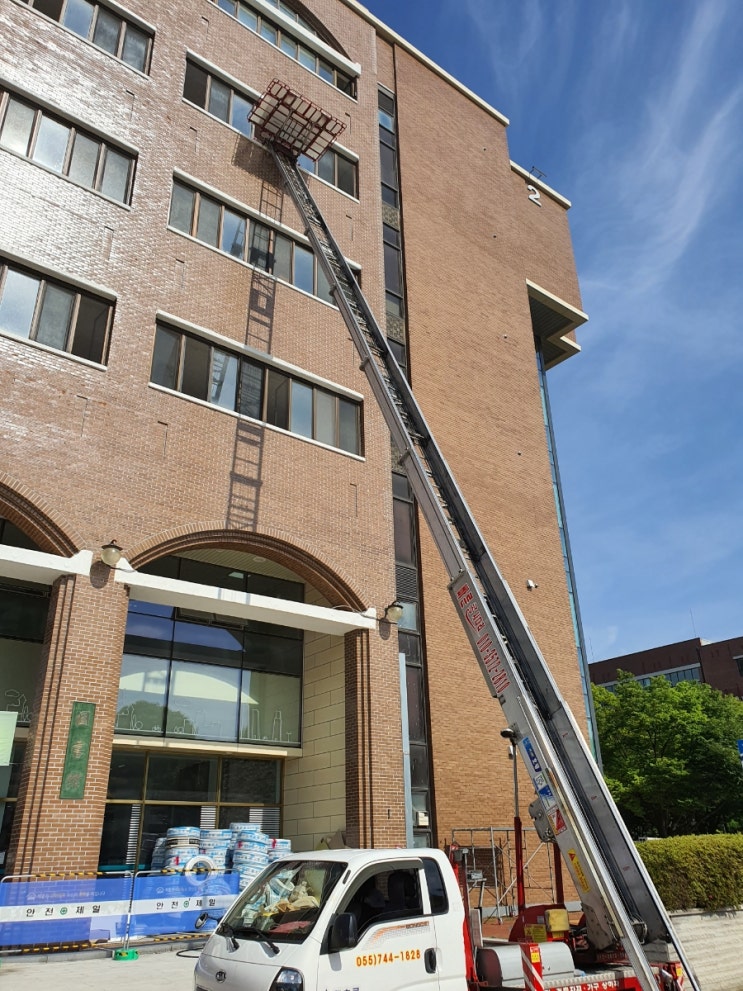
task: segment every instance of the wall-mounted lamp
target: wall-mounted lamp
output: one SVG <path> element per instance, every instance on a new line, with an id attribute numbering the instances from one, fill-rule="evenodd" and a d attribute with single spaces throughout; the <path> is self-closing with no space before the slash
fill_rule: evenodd
<path id="1" fill-rule="evenodd" d="M 537 588 L 538 588 L 538 584 L 533 580 L 531 579 L 527 579 L 526 584 L 527 591 L 528 590 L 533 590 Z"/>
<path id="2" fill-rule="evenodd" d="M 123 550 L 114 539 L 109 542 L 101 547 L 101 558 L 104 564 L 111 568 L 115 568 L 121 560 L 123 554 Z"/>
<path id="3" fill-rule="evenodd" d="M 385 608 L 384 615 L 385 620 L 391 623 L 398 623 L 404 612 L 404 605 L 398 601 L 394 601 Z"/>

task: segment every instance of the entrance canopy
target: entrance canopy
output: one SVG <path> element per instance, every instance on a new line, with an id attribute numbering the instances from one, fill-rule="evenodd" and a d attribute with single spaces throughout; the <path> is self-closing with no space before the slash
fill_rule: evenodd
<path id="1" fill-rule="evenodd" d="M 258 101 L 249 117 L 254 126 L 256 138 L 265 144 L 272 146 L 295 159 L 302 153 L 314 161 L 320 157 L 345 129 L 345 124 L 320 108 L 304 97 L 292 91 L 285 83 L 275 78 Z"/>

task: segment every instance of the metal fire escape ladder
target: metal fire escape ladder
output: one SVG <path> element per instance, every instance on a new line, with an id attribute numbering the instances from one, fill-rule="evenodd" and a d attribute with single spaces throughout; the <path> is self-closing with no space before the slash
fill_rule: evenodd
<path id="1" fill-rule="evenodd" d="M 590 943 L 599 950 L 621 944 L 645 991 L 658 991 L 643 943 L 672 943 L 695 991 L 700 991 L 664 907 L 611 798 L 574 717 L 566 705 L 513 596 L 498 569 L 401 370 L 353 274 L 297 167 L 296 154 L 263 132 L 260 136 L 265 142 L 306 226 L 306 233 L 333 291 L 333 295 L 360 355 L 362 367 L 400 453 L 412 489 L 450 576 L 449 591 L 492 695 L 500 701 L 539 800 L 582 901 Z"/>

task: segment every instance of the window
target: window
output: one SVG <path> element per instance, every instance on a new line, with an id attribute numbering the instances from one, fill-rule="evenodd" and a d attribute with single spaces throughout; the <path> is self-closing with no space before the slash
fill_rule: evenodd
<path id="1" fill-rule="evenodd" d="M 0 145 L 53 171 L 66 176 L 77 183 L 123 203 L 130 202 L 134 158 L 96 137 L 7 92 L 0 91 Z"/>
<path id="2" fill-rule="evenodd" d="M 242 0 L 210 0 L 221 9 L 252 31 L 318 76 L 348 95 L 355 97 L 356 81 L 354 77 L 338 68 L 316 53 L 291 34 L 283 25 L 273 21 Z M 271 4 L 306 30 L 318 37 L 318 32 L 303 18 L 286 4 L 267 0 Z"/>
<path id="3" fill-rule="evenodd" d="M 301 742 L 301 708 L 303 643 L 301 631 L 204 613 L 159 606 L 133 600 L 130 605 L 120 679 L 115 730 L 119 734 L 231 742 L 259 742 L 265 746 L 298 747 Z"/>
<path id="4" fill-rule="evenodd" d="M 264 932 L 264 939 L 280 943 L 302 943 L 308 938 L 327 903 L 329 897 L 347 868 L 345 862 L 298 861 L 287 858 L 269 866 L 259 880 L 251 880 L 225 915 L 223 925 L 239 937 L 252 930 Z"/>
<path id="5" fill-rule="evenodd" d="M 279 760 L 140 752 L 132 753 L 122 750 L 113 750 L 109 775 L 107 801 L 101 841 L 100 866 L 102 870 L 149 869 L 157 840 L 165 837 L 168 827 L 192 825 L 227 829 L 234 822 L 253 822 L 271 836 L 279 836 L 280 812 L 279 802 L 281 765 Z"/>
<path id="6" fill-rule="evenodd" d="M 380 89 L 378 96 L 378 110 L 380 145 L 380 158 L 382 185 L 382 198 L 383 202 L 395 208 L 399 208 L 399 182 L 397 160 L 397 151 L 395 113 L 395 101 L 392 95 Z"/>
<path id="7" fill-rule="evenodd" d="M 402 864 L 387 863 L 369 873 L 362 874 L 358 883 L 354 883 L 348 895 L 340 907 L 340 911 L 353 914 L 356 918 L 359 936 L 370 926 L 398 919 L 414 918 L 423 914 L 419 871 L 412 867 L 406 867 Z"/>
<path id="8" fill-rule="evenodd" d="M 404 315 L 402 263 L 401 237 L 399 231 L 387 224 L 383 224 L 383 239 L 386 305 L 386 311 L 388 315 L 401 319 Z"/>
<path id="9" fill-rule="evenodd" d="M 246 357 L 209 343 L 203 339 L 162 324 L 157 325 L 150 380 L 156 384 L 247 416 L 353 454 L 361 454 L 361 427 L 360 404 L 352 400 Z"/>
<path id="10" fill-rule="evenodd" d="M 21 338 L 28 339 L 97 363 L 105 363 L 113 309 L 112 304 L 75 288 L 3 262 L 0 257 L 0 330 Z"/>
<path id="11" fill-rule="evenodd" d="M 140 72 L 148 73 L 152 41 L 151 34 L 103 5 L 85 0 L 22 0 L 42 14 L 62 24 L 67 28 Z"/>
<path id="12" fill-rule="evenodd" d="M 267 272 L 328 303 L 333 302 L 328 282 L 310 249 L 268 226 L 233 210 L 217 200 L 178 181 L 174 180 L 169 223 L 171 227 L 217 249 Z"/>
<path id="13" fill-rule="evenodd" d="M 738 674 L 743 678 L 743 656 L 737 656 L 733 658 L 733 659 L 737 666 Z"/>
<path id="14" fill-rule="evenodd" d="M 246 94 L 239 91 L 190 60 L 187 60 L 183 92 L 184 99 L 207 111 L 211 115 L 228 124 L 246 136 L 253 137 L 253 128 L 248 118 L 254 106 L 254 100 Z"/>
<path id="15" fill-rule="evenodd" d="M 358 167 L 356 162 L 350 159 L 332 147 L 325 152 L 315 161 L 304 155 L 299 156 L 298 163 L 302 168 L 341 190 L 354 198 L 358 198 Z"/>

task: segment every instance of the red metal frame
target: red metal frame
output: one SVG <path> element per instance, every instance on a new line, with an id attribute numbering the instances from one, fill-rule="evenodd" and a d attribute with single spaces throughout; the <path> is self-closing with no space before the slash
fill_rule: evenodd
<path id="1" fill-rule="evenodd" d="M 314 161 L 320 157 L 345 129 L 345 124 L 290 88 L 278 79 L 274 79 L 254 107 L 249 117 L 254 126 L 256 138 L 265 144 L 271 145 L 295 159 L 302 153 Z"/>

